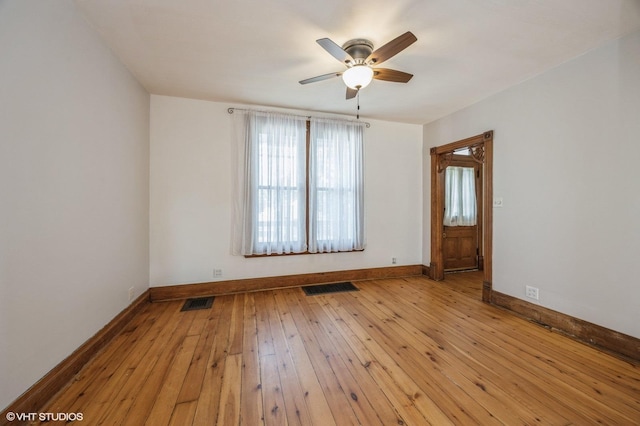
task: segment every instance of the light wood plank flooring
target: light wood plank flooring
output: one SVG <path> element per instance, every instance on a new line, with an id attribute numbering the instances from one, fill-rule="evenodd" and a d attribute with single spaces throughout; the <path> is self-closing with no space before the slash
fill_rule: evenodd
<path id="1" fill-rule="evenodd" d="M 304 425 L 532 425 L 640 424 L 640 366 L 621 360 L 480 302 L 479 274 L 448 274 L 445 282 L 437 283 L 422 277 L 355 282 L 361 291 L 308 297 L 298 288 L 218 296 L 210 310 L 180 312 L 182 301 L 149 304 L 42 412 L 83 412 L 83 424 L 98 425 Z"/>

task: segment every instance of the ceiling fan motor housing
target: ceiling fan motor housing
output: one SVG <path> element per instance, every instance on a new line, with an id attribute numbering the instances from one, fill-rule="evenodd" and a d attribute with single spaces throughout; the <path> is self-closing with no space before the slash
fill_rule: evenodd
<path id="1" fill-rule="evenodd" d="M 373 49 L 373 44 L 371 41 L 364 39 L 352 39 L 343 44 L 342 49 L 352 56 L 355 61 L 355 64 L 364 64 L 366 59 L 372 53 Z"/>

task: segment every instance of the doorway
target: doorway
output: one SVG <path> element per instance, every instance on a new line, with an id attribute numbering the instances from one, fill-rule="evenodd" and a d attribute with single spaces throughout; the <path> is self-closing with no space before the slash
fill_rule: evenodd
<path id="1" fill-rule="evenodd" d="M 492 214 L 493 180 L 492 174 L 493 158 L 493 130 L 479 135 L 431 149 L 431 261 L 429 267 L 430 278 L 438 281 L 445 280 L 445 270 L 482 269 L 482 300 L 490 303 L 492 287 Z M 477 177 L 475 191 L 477 206 L 476 224 L 472 226 L 451 226 L 451 214 L 445 222 L 445 211 L 446 199 L 445 194 L 446 170 L 450 167 L 458 169 L 472 168 Z M 458 221 L 457 217 L 452 220 Z"/>

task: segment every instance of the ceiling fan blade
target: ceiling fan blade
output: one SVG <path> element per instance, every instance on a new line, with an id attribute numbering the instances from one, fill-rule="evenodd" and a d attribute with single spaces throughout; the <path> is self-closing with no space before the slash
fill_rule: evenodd
<path id="1" fill-rule="evenodd" d="M 334 77 L 338 77 L 342 75 L 342 72 L 335 72 L 331 73 L 325 74 L 310 78 L 299 81 L 300 84 L 305 84 L 312 83 L 329 79 Z"/>
<path id="2" fill-rule="evenodd" d="M 354 58 L 341 47 L 334 42 L 328 38 L 317 39 L 316 41 L 319 45 L 325 49 L 330 54 L 341 62 L 347 65 L 355 63 Z"/>
<path id="3" fill-rule="evenodd" d="M 364 62 L 371 65 L 377 65 L 387 60 L 403 50 L 412 44 L 417 40 L 416 36 L 409 31 L 405 33 L 372 52 Z"/>
<path id="4" fill-rule="evenodd" d="M 346 94 L 346 98 L 347 100 L 356 97 L 356 96 L 358 92 L 357 90 L 347 87 Z"/>
<path id="5" fill-rule="evenodd" d="M 393 82 L 406 83 L 414 76 L 411 74 L 400 71 L 391 69 L 379 68 L 375 68 L 373 79 L 388 81 Z"/>

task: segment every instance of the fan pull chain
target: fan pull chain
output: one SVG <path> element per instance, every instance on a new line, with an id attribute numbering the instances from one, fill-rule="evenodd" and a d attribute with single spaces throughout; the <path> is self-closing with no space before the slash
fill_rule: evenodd
<path id="1" fill-rule="evenodd" d="M 357 93 L 357 119 L 359 120 L 360 117 L 359 112 L 360 111 L 359 96 L 360 90 L 358 90 Z"/>

